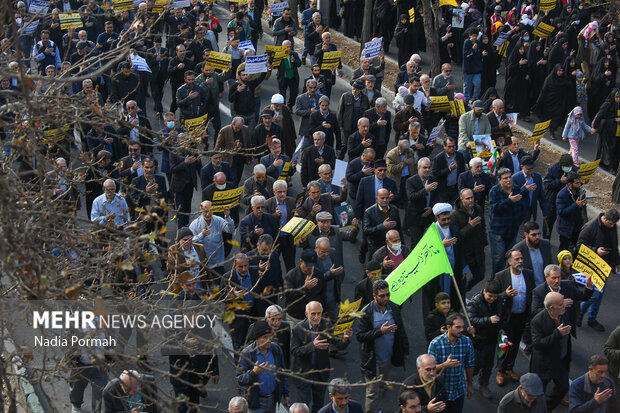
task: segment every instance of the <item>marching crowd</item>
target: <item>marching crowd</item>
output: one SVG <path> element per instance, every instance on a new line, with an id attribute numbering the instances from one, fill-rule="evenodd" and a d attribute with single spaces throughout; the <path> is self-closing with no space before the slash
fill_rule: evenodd
<path id="1" fill-rule="evenodd" d="M 11 1 L 14 22 L 5 21 L 0 86 L 5 156 L 16 154 L 17 171 L 26 189 L 51 195 L 59 211 L 69 215 L 86 214 L 93 224 L 146 235 L 166 228 L 175 235 L 169 246 L 155 239 L 147 247 L 156 258 L 141 267 L 110 276 L 127 283 L 120 295 L 151 289 L 138 275 L 146 272 L 181 303 L 217 298 L 233 305 L 235 316 L 227 327 L 232 341 L 240 396 L 230 398 L 229 413 L 274 412 L 280 403 L 291 413 L 379 413 L 386 383 L 412 356 L 401 306 L 390 301 L 390 286 L 384 278 L 404 263 L 431 225 L 437 226 L 453 275 L 441 274 L 422 286 L 422 315 L 429 350 L 416 358 L 417 371 L 402 383 L 399 405 L 402 412 L 461 412 L 474 393 L 474 376 L 482 398 L 495 398 L 488 386 L 494 369 L 497 386 L 519 381 L 517 389 L 500 396 L 498 412 L 550 412 L 563 403 L 572 412 L 620 412 L 620 325 L 613 330 L 604 348 L 592 349 L 587 371 L 569 384 L 571 342 L 590 329 L 605 331 L 597 319 L 605 291 L 571 267 L 583 245 L 616 271 L 620 273 L 616 209 L 589 217 L 579 166 L 578 146 L 585 133 L 598 133 L 599 165 L 616 173 L 620 157 L 620 91 L 615 80 L 618 66 L 617 30 L 604 8 L 584 7 L 588 2 L 558 1 L 546 12 L 533 0 L 470 1 L 458 7 L 465 12 L 462 27 L 453 24 L 454 6 L 444 4 L 437 38 L 442 72 L 431 75 L 422 65 L 421 51 L 426 51 L 422 6 L 416 1 L 373 1 L 373 35 L 383 39 L 383 50 L 375 56 L 362 55 L 344 94 L 332 97 L 332 87 L 343 74 L 341 63 L 325 67 L 326 53 L 340 50 L 328 30 L 340 27 L 347 37 L 360 37 L 363 0 L 329 1 L 329 22 L 315 0 L 299 1 L 300 20 L 287 7 L 270 9 L 274 46 L 283 46 L 257 74 L 246 60 L 263 46 L 263 17 L 271 5 L 262 0 L 230 3 L 230 20 L 219 22 L 211 1 L 190 0 L 177 7 L 150 0 L 120 11 L 116 0 Z M 71 363 L 71 412 L 81 412 L 86 386 L 93 387 L 92 411 L 160 411 L 142 340 L 137 367 L 108 382 L 104 367 L 83 353 Z M 36 148 L 34 140 L 22 146 L 23 123 L 16 106 L 27 93 L 56 97 L 84 108 L 69 132 Z M 180 412 L 197 411 L 208 382 L 218 386 L 220 361 L 215 353 L 192 346 L 185 354 L 169 356 L 170 380 Z M 533 114 L 550 121 L 550 136 L 570 140 L 571 148 L 542 174 L 534 171 L 541 149 L 538 140 L 529 154 L 510 127 L 513 114 L 524 120 Z M 351 383 L 332 376 L 330 358 L 343 358 L 352 339 L 359 343 L 359 366 L 365 381 L 365 402 L 351 401 Z M 354 296 L 342 289 L 345 273 L 344 242 L 358 243 L 364 275 L 345 274 L 355 282 Z M 399 51 L 394 104 L 381 95 L 391 38 Z M 344 299 L 361 300 L 361 315 L 349 329 L 334 331 Z M 50 251 L 50 257 L 79 260 L 83 245 L 62 245 Z M 288 222 L 300 218 L 316 224 L 310 233 L 281 232 Z M 513 371 L 521 343 L 530 362 L 527 374 L 520 377 Z M 263 103 L 259 94 L 274 72 L 279 92 Z M 62 17 L 71 10 L 79 15 L 78 27 L 64 27 Z M 210 127 L 198 133 L 187 124 L 206 115 Z M 496 151 L 478 150 L 478 136 L 488 134 Z M 499 68 L 507 74 L 503 100 L 495 87 Z M 230 108 L 232 122 L 222 126 L 220 105 Z M 463 66 L 463 86 L 457 84 L 451 65 Z M 212 62 L 216 52 L 231 55 L 224 67 Z M 436 107 L 434 98 L 446 96 L 452 107 Z M 171 106 L 163 107 L 166 83 L 170 83 Z M 26 86 L 22 73 L 41 74 Z M 113 104 L 116 119 L 101 115 Z M 200 197 L 200 211 L 192 211 L 193 197 Z M 549 242 L 554 230 L 559 236 L 559 248 Z M 340 183 L 331 180 L 337 170 L 346 176 Z M 498 336 L 504 352 L 496 362 Z M 301 68 L 307 66 L 311 74 L 303 79 Z M 300 57 L 294 43 L 304 43 Z M 82 171 L 84 186 L 74 178 Z M 345 172 L 338 161 L 347 159 Z"/>

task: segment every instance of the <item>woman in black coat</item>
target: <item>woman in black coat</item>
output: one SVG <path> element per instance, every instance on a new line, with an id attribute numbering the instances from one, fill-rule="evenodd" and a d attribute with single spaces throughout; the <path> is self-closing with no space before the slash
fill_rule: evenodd
<path id="1" fill-rule="evenodd" d="M 483 65 L 481 77 L 481 86 L 480 90 L 484 91 L 491 87 L 495 87 L 496 83 L 496 71 L 498 64 L 498 55 L 496 49 L 492 44 L 488 36 L 484 34 L 481 39 L 481 48 L 482 52 L 486 52 L 486 56 L 483 55 Z"/>
<path id="2" fill-rule="evenodd" d="M 619 124 L 618 119 L 618 110 L 620 110 L 620 90 L 615 88 L 600 108 L 593 122 L 593 126 L 599 133 L 597 144 L 597 159 L 601 159 L 600 166 L 611 171 L 615 174 L 618 168 L 618 161 L 620 157 L 620 145 L 617 144 L 618 137 L 616 136 L 617 130 Z"/>
<path id="3" fill-rule="evenodd" d="M 565 61 L 563 67 L 565 75 L 568 79 L 570 81 L 571 89 L 569 90 L 568 99 L 566 103 L 566 108 L 573 108 L 577 106 L 576 91 L 576 77 L 579 71 L 579 68 L 576 64 L 576 59 L 572 56 L 568 56 Z"/>
<path id="4" fill-rule="evenodd" d="M 399 18 L 399 21 L 395 29 L 394 36 L 398 49 L 398 61 L 399 67 L 405 64 L 410 58 L 413 53 L 417 53 L 419 49 L 417 46 L 417 37 L 412 23 L 409 22 L 409 17 L 403 13 Z"/>
<path id="5" fill-rule="evenodd" d="M 532 86 L 530 96 L 530 103 L 533 105 L 537 100 L 547 74 L 546 66 L 547 62 L 546 58 L 544 55 L 544 49 L 542 45 L 538 40 L 533 40 L 528 50 L 527 56 L 530 69 L 531 83 Z"/>
<path id="6" fill-rule="evenodd" d="M 591 74 L 591 77 L 588 89 L 588 113 L 591 114 L 597 113 L 606 98 L 615 86 L 615 82 L 617 69 L 615 63 L 605 56 L 597 61 Z"/>
<path id="7" fill-rule="evenodd" d="M 529 96 L 530 71 L 524 45 L 514 49 L 510 56 L 506 65 L 506 80 L 504 94 L 505 107 L 507 113 L 519 113 L 519 118 L 524 119 L 529 117 L 530 108 L 528 96 Z"/>
<path id="8" fill-rule="evenodd" d="M 555 129 L 564 125 L 568 111 L 566 104 L 569 94 L 570 82 L 564 73 L 564 69 L 558 63 L 546 78 L 534 109 L 541 121 L 545 121 L 551 118 L 551 123 L 549 129 L 552 139 L 555 139 Z"/>

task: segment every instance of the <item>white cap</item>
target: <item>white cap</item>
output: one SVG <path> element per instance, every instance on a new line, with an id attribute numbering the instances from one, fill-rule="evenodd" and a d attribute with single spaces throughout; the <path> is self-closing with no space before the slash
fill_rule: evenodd
<path id="1" fill-rule="evenodd" d="M 453 208 L 450 204 L 446 203 L 438 203 L 433 206 L 432 210 L 434 215 L 437 216 L 447 212 L 451 212 Z"/>
<path id="2" fill-rule="evenodd" d="M 280 94 L 274 94 L 271 99 L 271 103 L 280 104 L 284 104 L 284 97 Z"/>

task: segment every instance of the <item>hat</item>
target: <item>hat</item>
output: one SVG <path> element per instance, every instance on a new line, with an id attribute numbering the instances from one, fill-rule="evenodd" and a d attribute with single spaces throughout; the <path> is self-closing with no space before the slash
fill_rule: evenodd
<path id="1" fill-rule="evenodd" d="M 402 97 L 404 97 L 410 94 L 408 88 L 404 87 L 405 86 L 400 86 L 398 89 L 398 94 Z"/>
<path id="2" fill-rule="evenodd" d="M 376 271 L 382 268 L 380 263 L 376 261 L 372 260 L 366 264 L 365 269 L 367 271 Z"/>
<path id="3" fill-rule="evenodd" d="M 17 4 L 17 8 L 24 7 L 26 7 L 26 3 L 23 1 L 19 1 Z"/>
<path id="4" fill-rule="evenodd" d="M 271 99 L 271 103 L 278 104 L 284 104 L 284 97 L 280 94 L 274 94 Z"/>
<path id="5" fill-rule="evenodd" d="M 573 159 L 571 155 L 567 153 L 565 153 L 561 155 L 559 162 L 560 166 L 571 166 L 575 163 L 573 163 Z"/>
<path id="6" fill-rule="evenodd" d="M 261 116 L 261 117 L 265 116 L 269 116 L 273 117 L 275 113 L 272 109 L 268 108 L 266 108 L 262 111 Z"/>
<path id="7" fill-rule="evenodd" d="M 444 213 L 448 213 L 452 211 L 452 207 L 450 204 L 446 203 L 437 203 L 433 206 L 432 211 L 435 216 L 438 216 Z"/>
<path id="8" fill-rule="evenodd" d="M 256 340 L 261 337 L 272 332 L 271 328 L 265 320 L 258 320 L 254 325 L 253 334 L 251 339 Z"/>
<path id="9" fill-rule="evenodd" d="M 533 373 L 527 373 L 522 375 L 520 379 L 520 384 L 524 391 L 529 395 L 537 397 L 544 393 L 543 385 L 541 380 L 537 374 Z"/>
<path id="10" fill-rule="evenodd" d="M 314 267 L 315 264 L 318 259 L 317 253 L 313 250 L 309 249 L 307 249 L 303 251 L 302 250 L 301 259 L 308 267 Z"/>
<path id="11" fill-rule="evenodd" d="M 333 217 L 332 218 L 332 214 L 326 211 L 322 211 L 318 213 L 317 212 L 316 219 L 318 221 L 331 221 Z"/>
<path id="12" fill-rule="evenodd" d="M 413 94 L 409 94 L 404 97 L 404 103 L 408 105 L 411 104 L 413 104 L 415 99 Z"/>
<path id="13" fill-rule="evenodd" d="M 416 53 L 414 54 L 410 57 L 411 62 L 412 61 L 421 61 L 422 59 L 420 55 Z"/>
<path id="14" fill-rule="evenodd" d="M 178 242 L 183 238 L 187 236 L 193 236 L 193 234 L 191 230 L 187 227 L 183 227 L 178 231 L 177 238 L 177 242 Z"/>
<path id="15" fill-rule="evenodd" d="M 374 167 L 375 169 L 381 167 L 387 167 L 387 164 L 385 159 L 376 159 L 374 163 Z"/>
<path id="16" fill-rule="evenodd" d="M 557 256 L 559 266 L 560 265 L 561 265 L 563 260 L 566 256 L 570 256 L 572 260 L 573 257 L 570 251 L 566 250 L 562 250 L 564 251 L 560 251 Z"/>
<path id="17" fill-rule="evenodd" d="M 526 167 L 529 168 L 533 168 L 534 166 L 534 159 L 529 155 L 525 155 L 521 160 L 521 165 Z"/>
<path id="18" fill-rule="evenodd" d="M 376 77 L 373 75 L 370 74 L 365 76 L 365 80 L 370 81 L 376 82 Z"/>
<path id="19" fill-rule="evenodd" d="M 502 7 L 500 5 L 496 5 L 498 6 L 495 6 L 494 11 L 496 12 L 500 12 L 502 11 Z"/>
<path id="20" fill-rule="evenodd" d="M 360 90 L 363 90 L 364 88 L 364 84 L 360 79 L 356 79 L 352 84 L 353 88 Z"/>
<path id="21" fill-rule="evenodd" d="M 474 109 L 479 110 L 484 110 L 485 106 L 483 101 L 481 100 L 477 100 L 473 102 L 473 105 Z"/>
<path id="22" fill-rule="evenodd" d="M 79 49 L 86 48 L 88 45 L 89 44 L 85 41 L 78 41 L 76 47 Z"/>

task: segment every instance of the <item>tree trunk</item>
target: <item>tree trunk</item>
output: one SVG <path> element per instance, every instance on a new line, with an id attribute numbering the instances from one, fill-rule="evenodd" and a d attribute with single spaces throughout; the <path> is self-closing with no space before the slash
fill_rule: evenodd
<path id="1" fill-rule="evenodd" d="M 364 13 L 360 45 L 360 53 L 364 47 L 365 43 L 370 41 L 372 37 L 373 31 L 373 24 L 372 13 L 374 0 L 365 0 L 364 7 Z"/>
<path id="2" fill-rule="evenodd" d="M 423 12 L 423 19 L 427 50 L 430 56 L 431 61 L 430 74 L 431 78 L 441 72 L 441 65 L 439 51 L 439 42 L 438 33 L 440 16 L 439 15 L 439 8 L 436 0 L 422 0 Z"/>
<path id="3" fill-rule="evenodd" d="M 298 10 L 298 5 L 297 0 L 293 0 L 288 2 L 288 6 L 291 10 L 291 15 L 297 22 L 298 27 L 302 27 L 299 13 L 300 13 L 304 10 Z"/>

